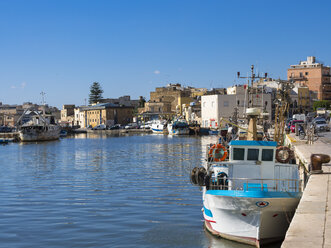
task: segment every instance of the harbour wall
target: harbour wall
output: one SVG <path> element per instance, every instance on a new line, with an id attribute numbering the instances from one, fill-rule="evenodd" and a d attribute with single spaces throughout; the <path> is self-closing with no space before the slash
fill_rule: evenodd
<path id="1" fill-rule="evenodd" d="M 312 247 L 331 247 L 331 168 L 331 164 L 324 164 L 322 167 L 323 173 L 317 174 L 313 174 L 309 173 L 310 156 L 313 154 L 326 154 L 331 156 L 331 133 L 326 133 L 311 145 L 298 139 L 292 134 L 288 135 L 286 140 L 294 149 L 296 157 L 303 169 L 305 175 L 304 180 L 306 184 L 302 197 L 292 220 L 281 247 L 286 248 L 301 247 L 299 248 Z"/>

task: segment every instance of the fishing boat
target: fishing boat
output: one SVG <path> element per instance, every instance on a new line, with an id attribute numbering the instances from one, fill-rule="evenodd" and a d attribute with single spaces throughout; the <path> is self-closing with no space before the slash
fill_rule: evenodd
<path id="1" fill-rule="evenodd" d="M 167 121 L 163 120 L 153 120 L 151 126 L 152 132 L 156 134 L 163 134 L 167 132 L 167 128 L 166 130 L 167 125 Z"/>
<path id="2" fill-rule="evenodd" d="M 201 186 L 203 190 L 203 215 L 205 228 L 213 234 L 228 239 L 260 247 L 262 245 L 283 239 L 302 194 L 302 189 L 298 166 L 290 163 L 291 153 L 290 149 L 286 147 L 277 147 L 277 142 L 271 141 L 258 141 L 256 131 L 256 115 L 251 110 L 247 140 L 233 140 L 226 146 L 219 144 L 212 144 L 207 146 L 206 163 L 203 167 L 195 167 L 191 173 L 191 183 Z"/>
<path id="3" fill-rule="evenodd" d="M 56 125 L 52 118 L 46 118 L 44 114 L 39 113 L 39 111 L 34 111 L 26 110 L 23 114 L 18 121 L 19 122 L 25 119 L 28 120 L 21 125 L 19 125 L 18 131 L 19 135 L 19 139 L 24 142 L 27 141 L 46 141 L 55 140 L 59 139 L 61 130 L 60 126 Z M 26 119 L 27 115 L 29 117 Z"/>
<path id="4" fill-rule="evenodd" d="M 189 133 L 190 132 L 188 122 L 187 124 L 186 120 L 184 120 L 178 119 L 173 121 L 167 126 L 168 130 L 168 133 L 171 135 L 188 135 Z"/>

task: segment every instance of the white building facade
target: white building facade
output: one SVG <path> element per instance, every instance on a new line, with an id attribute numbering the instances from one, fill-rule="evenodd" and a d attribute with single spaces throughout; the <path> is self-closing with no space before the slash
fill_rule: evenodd
<path id="1" fill-rule="evenodd" d="M 225 123 L 220 123 L 221 118 L 229 119 L 233 117 L 236 106 L 238 109 L 238 115 L 239 119 L 244 118 L 245 110 L 248 106 L 249 99 L 243 93 L 238 95 L 206 95 L 201 97 L 201 127 L 206 128 L 218 128 L 221 124 L 225 125 Z M 269 120 L 271 120 L 272 110 L 272 101 L 271 94 L 261 93 L 259 94 L 252 94 L 250 100 L 254 107 L 260 108 L 264 110 L 269 113 Z"/>
<path id="2" fill-rule="evenodd" d="M 85 111 L 81 108 L 79 107 L 74 109 L 74 125 L 79 126 L 81 127 L 79 128 L 86 128 L 86 124 Z"/>

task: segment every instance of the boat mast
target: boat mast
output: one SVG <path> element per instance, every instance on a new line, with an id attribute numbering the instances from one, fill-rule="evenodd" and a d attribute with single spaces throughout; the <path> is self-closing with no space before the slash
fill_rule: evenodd
<path id="1" fill-rule="evenodd" d="M 46 93 L 42 91 L 40 94 L 41 94 L 42 98 L 43 113 L 42 118 L 44 122 L 44 126 L 45 126 L 47 125 L 46 120 L 45 107 L 46 109 L 45 99 L 45 95 Z"/>
<path id="2" fill-rule="evenodd" d="M 258 73 L 257 77 L 254 72 L 254 65 L 251 65 L 251 76 L 244 77 L 240 76 L 240 72 L 237 72 L 238 79 L 239 78 L 247 78 L 248 80 L 247 90 L 248 92 L 248 108 L 250 108 L 254 107 L 253 104 L 253 100 L 252 96 L 254 92 L 252 89 L 253 89 L 253 84 L 256 78 L 257 79 L 266 79 L 268 74 L 269 73 L 265 73 L 264 77 L 261 77 Z M 251 81 L 250 86 L 249 84 L 249 80 Z M 262 108 L 263 106 L 263 101 L 262 103 Z M 263 96 L 263 91 L 262 94 Z"/>
<path id="3" fill-rule="evenodd" d="M 253 88 L 253 84 L 256 78 L 257 79 L 267 78 L 267 73 L 265 73 L 264 77 L 260 77 L 258 73 L 257 77 L 254 72 L 254 65 L 251 65 L 251 76 L 243 77 L 240 76 L 240 72 L 237 72 L 238 79 L 239 78 L 247 78 L 248 80 L 247 94 L 248 100 L 247 98 L 248 103 L 248 107 L 245 112 L 246 115 L 248 119 L 248 129 L 247 140 L 257 140 L 257 119 L 260 114 L 260 113 L 259 109 L 254 109 L 253 98 L 254 91 Z M 263 108 L 263 100 L 260 107 Z M 255 94 L 258 93 L 257 88 Z M 249 84 L 249 80 L 251 81 L 250 86 Z M 245 96 L 245 102 L 246 100 L 246 94 Z M 263 91 L 262 94 L 263 96 Z"/>

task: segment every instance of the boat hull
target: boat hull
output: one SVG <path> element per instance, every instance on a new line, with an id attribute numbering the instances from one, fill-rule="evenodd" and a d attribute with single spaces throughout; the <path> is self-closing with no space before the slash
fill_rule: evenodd
<path id="1" fill-rule="evenodd" d="M 178 128 L 176 129 L 168 128 L 168 131 L 170 135 L 188 135 L 190 131 L 189 128 Z"/>
<path id="2" fill-rule="evenodd" d="M 262 198 L 260 193 L 259 197 L 227 196 L 208 194 L 204 194 L 204 207 L 203 214 L 205 221 L 205 228 L 213 234 L 221 237 L 239 242 L 257 246 L 262 245 L 280 240 L 284 238 L 290 222 L 301 197 L 301 194 L 294 193 L 293 195 L 283 192 L 274 192 L 275 194 L 271 194 L 266 192 Z"/>
<path id="3" fill-rule="evenodd" d="M 45 130 L 32 129 L 28 130 L 29 129 L 19 131 L 19 137 L 21 141 L 25 142 L 42 141 L 46 141 L 55 140 L 59 139 L 60 135 L 60 129 L 58 128 L 53 128 L 55 129 L 45 131 Z"/>

